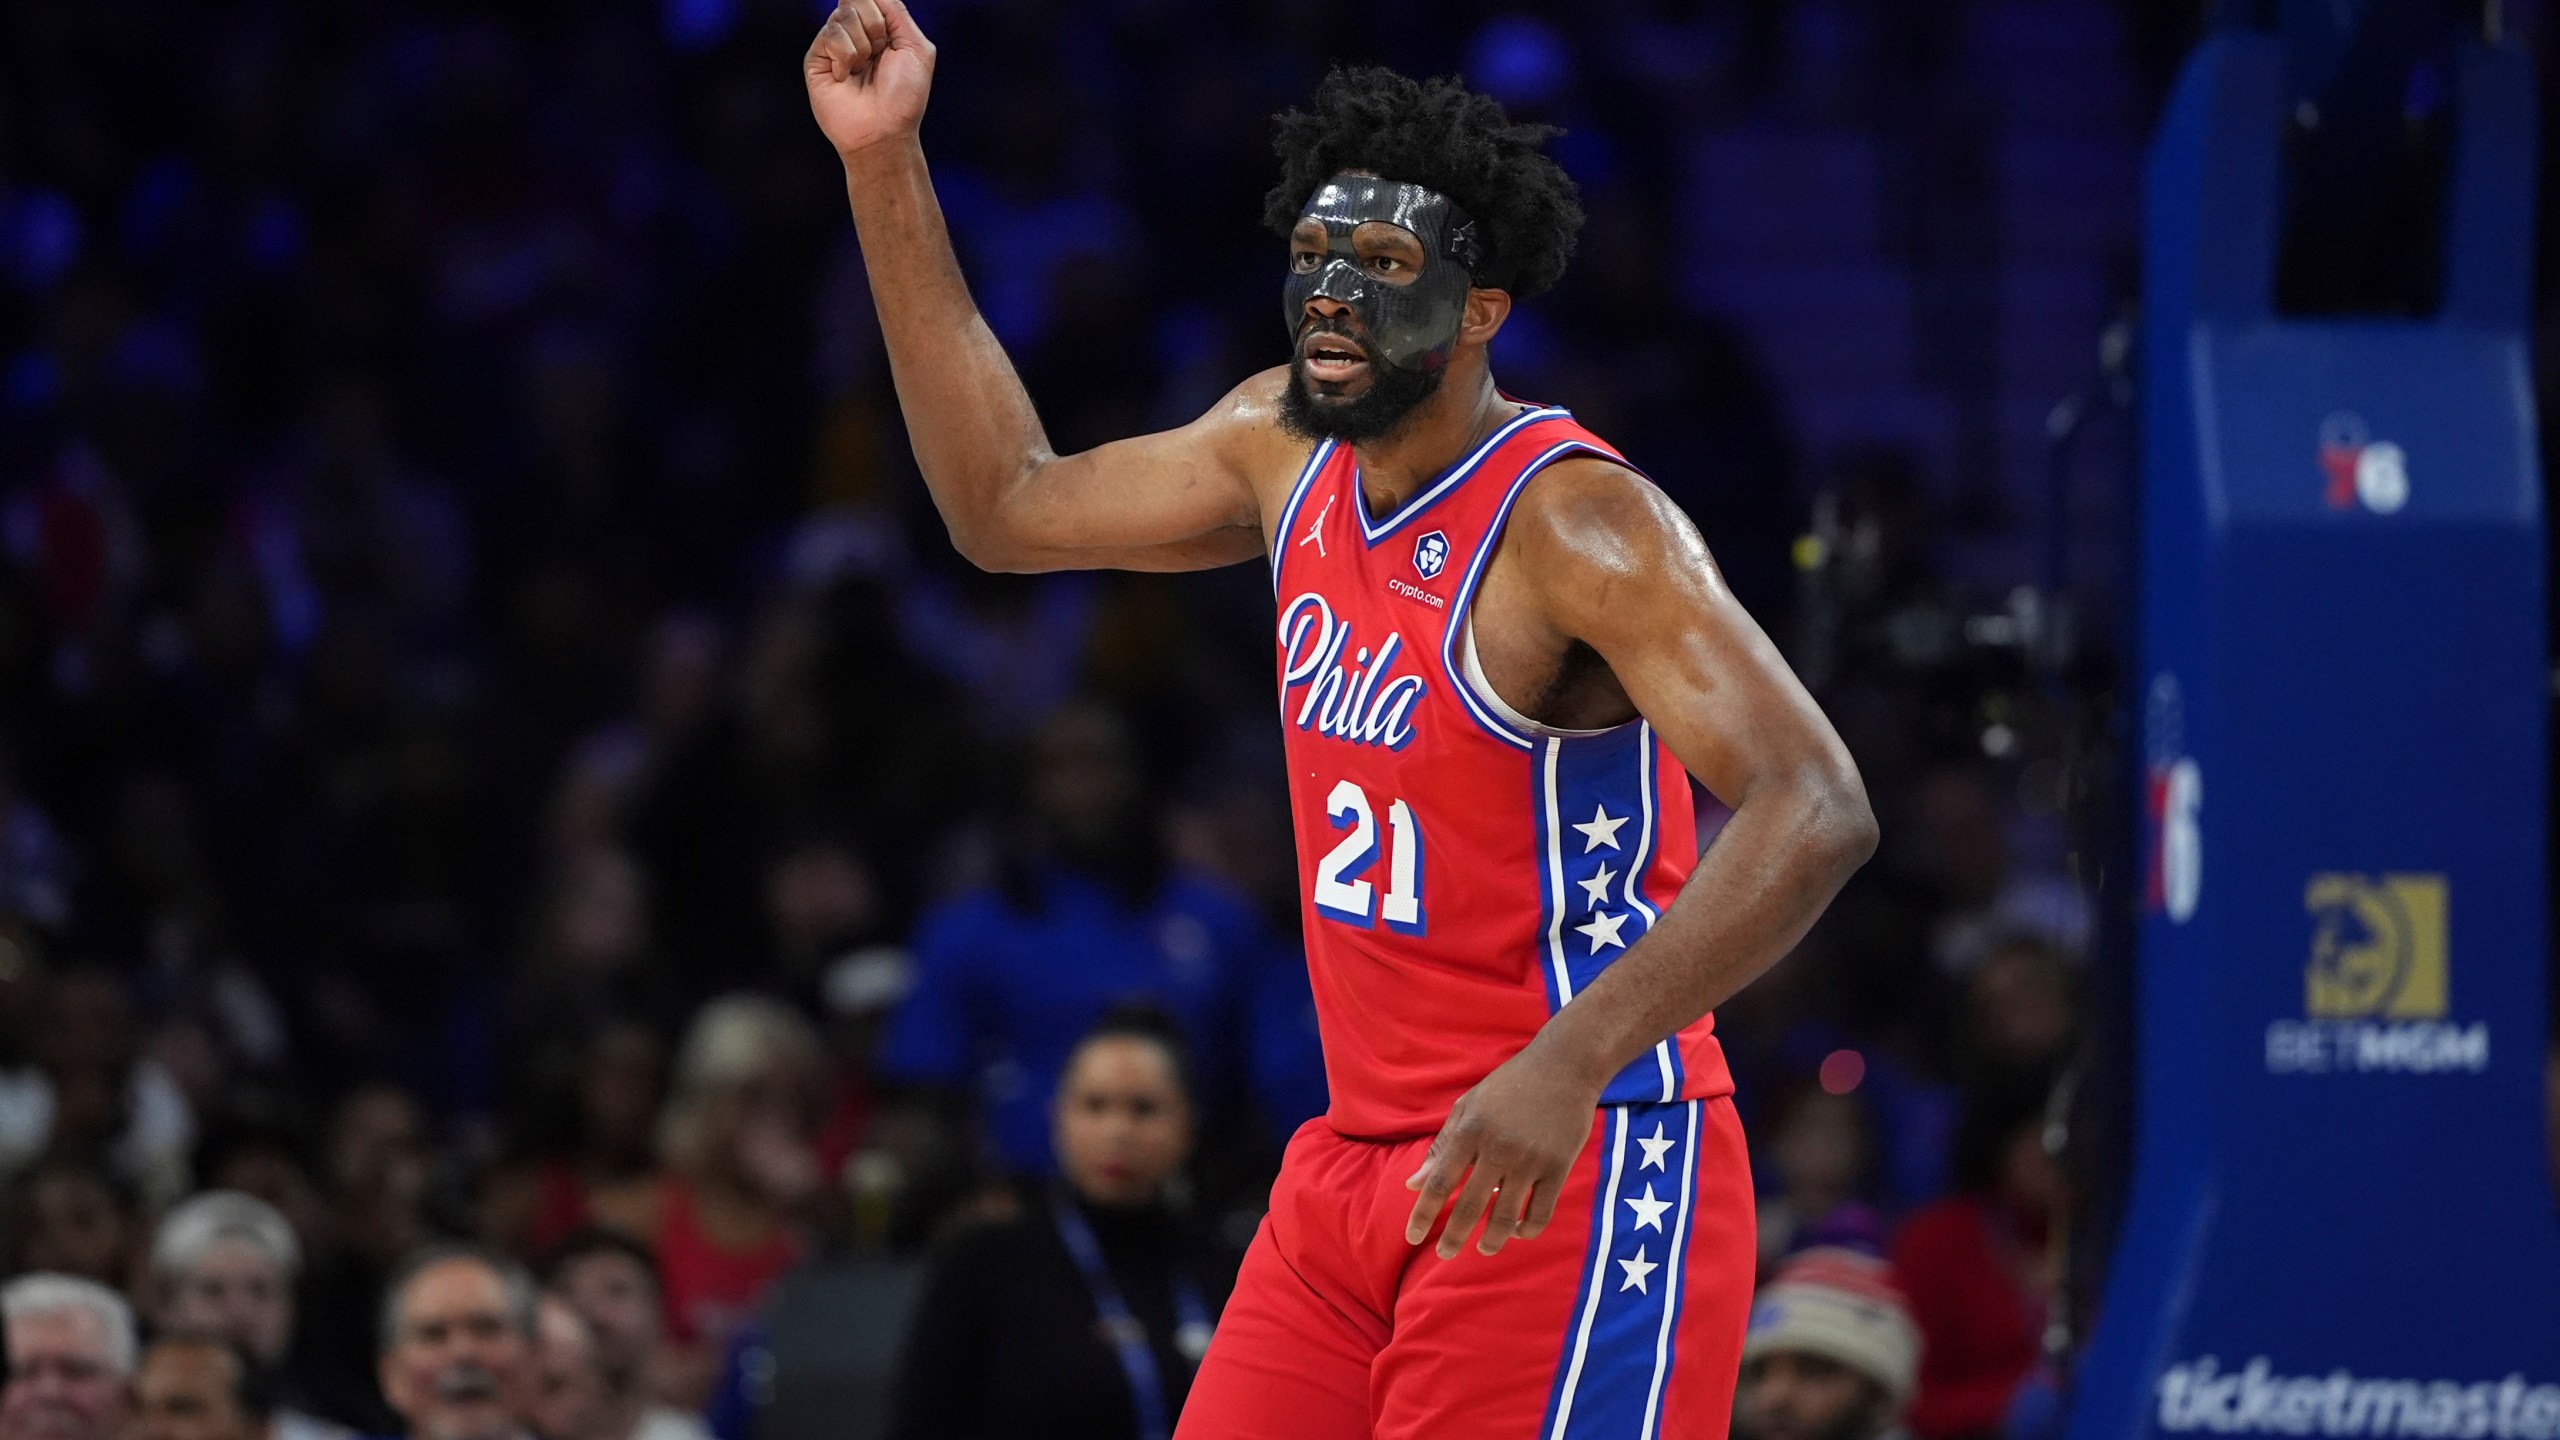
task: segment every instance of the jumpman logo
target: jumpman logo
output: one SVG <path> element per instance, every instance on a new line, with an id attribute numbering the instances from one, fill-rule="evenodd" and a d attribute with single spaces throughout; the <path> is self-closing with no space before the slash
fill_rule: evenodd
<path id="1" fill-rule="evenodd" d="M 1311 524 L 1308 532 L 1298 543 L 1300 547 L 1313 542 L 1319 550 L 1320 558 L 1327 556 L 1322 534 L 1324 523 L 1337 496 L 1328 496 L 1325 505 Z"/>

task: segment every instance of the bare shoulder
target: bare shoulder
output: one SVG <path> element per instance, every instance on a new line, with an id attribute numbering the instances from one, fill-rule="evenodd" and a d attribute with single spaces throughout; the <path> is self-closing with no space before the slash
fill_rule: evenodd
<path id="1" fill-rule="evenodd" d="M 1721 584 L 1701 536 L 1688 516 L 1655 485 L 1626 466 L 1597 456 L 1579 455 L 1559 461 L 1540 473 L 1524 488 L 1507 528 L 1506 547 L 1517 552 L 1537 589 L 1576 608 L 1603 606 L 1632 594 L 1649 596 Z"/>
<path id="2" fill-rule="evenodd" d="M 1280 423 L 1280 401 L 1287 384 L 1288 372 L 1287 366 L 1273 366 L 1249 376 L 1230 390 L 1210 412 L 1214 416 L 1223 416 L 1235 424 L 1266 430 L 1287 437 Z"/>
<path id="3" fill-rule="evenodd" d="M 1281 398 L 1287 382 L 1287 367 L 1273 367 L 1244 379 L 1193 423 L 1232 471 L 1247 479 L 1259 494 L 1272 487 L 1286 487 L 1313 448 L 1308 440 L 1289 431 L 1281 421 Z"/>

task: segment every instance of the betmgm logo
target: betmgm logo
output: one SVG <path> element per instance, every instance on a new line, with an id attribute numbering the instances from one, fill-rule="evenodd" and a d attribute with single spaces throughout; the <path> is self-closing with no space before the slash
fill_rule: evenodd
<path id="1" fill-rule="evenodd" d="M 2449 1023 L 2448 883 L 2441 874 L 2386 874 L 2320 873 L 2309 877 L 2302 900 L 2311 931 L 2304 980 L 2303 1020 L 2275 1020 L 2266 1031 L 2266 1065 L 2274 1073 L 2479 1072 L 2489 1063 L 2489 1037 L 2486 1023 Z"/>

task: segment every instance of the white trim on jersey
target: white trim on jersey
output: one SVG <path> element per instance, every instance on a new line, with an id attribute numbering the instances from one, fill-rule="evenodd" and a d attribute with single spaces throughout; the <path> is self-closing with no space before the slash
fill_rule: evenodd
<path id="1" fill-rule="evenodd" d="M 1560 835 L 1563 828 L 1559 811 L 1559 762 L 1563 739 L 1556 737 L 1548 739 L 1541 769 L 1542 791 L 1547 841 L 1545 857 L 1549 873 L 1552 917 L 1548 930 L 1547 945 L 1555 977 L 1557 995 L 1556 1006 L 1558 1010 L 1574 996 L 1574 986 L 1561 938 L 1568 912 L 1563 875 Z"/>
<path id="2" fill-rule="evenodd" d="M 1460 644 L 1460 683 L 1473 691 L 1477 698 L 1507 724 L 1527 735 L 1571 739 L 1604 736 L 1621 726 L 1588 729 L 1548 726 L 1522 715 L 1496 693 L 1484 676 L 1474 634 L 1471 609 L 1455 623 L 1463 628 Z"/>
<path id="3" fill-rule="evenodd" d="M 1539 407 L 1526 411 L 1504 424 L 1455 467 L 1427 489 L 1409 498 L 1382 522 L 1372 526 L 1365 503 L 1359 507 L 1359 519 L 1365 543 L 1372 547 L 1404 526 L 1473 473 L 1497 447 L 1525 426 L 1547 419 L 1570 418 L 1570 412 L 1558 407 Z"/>
<path id="4" fill-rule="evenodd" d="M 1273 589 L 1276 598 L 1281 587 L 1281 573 L 1285 558 L 1292 545 L 1290 534 L 1300 507 L 1315 478 L 1319 474 L 1335 447 L 1335 442 L 1327 440 L 1318 444 L 1295 482 L 1279 516 L 1271 563 Z"/>
<path id="5" fill-rule="evenodd" d="M 1455 651 L 1463 628 L 1468 626 L 1473 595 L 1522 489 L 1543 468 L 1566 455 L 1578 452 L 1613 460 L 1617 458 L 1578 438 L 1554 445 L 1527 463 L 1512 483 L 1478 543 L 1465 576 L 1450 603 L 1451 612 L 1442 649 L 1443 668 L 1462 704 L 1484 729 L 1496 737 L 1523 749 L 1535 751 L 1540 736 L 1520 732 L 1491 710 L 1464 679 Z"/>
<path id="6" fill-rule="evenodd" d="M 1639 887 L 1652 862 L 1656 838 L 1656 776 L 1654 735 L 1648 722 L 1640 721 L 1638 779 L 1641 821 L 1637 848 L 1627 867 L 1624 892 L 1627 903 L 1644 918 L 1644 930 L 1649 933 L 1659 918 L 1655 909 L 1641 897 Z M 1678 1099 L 1678 1087 L 1669 1037 L 1654 1047 L 1663 1080 L 1662 1102 L 1671 1103 Z"/>

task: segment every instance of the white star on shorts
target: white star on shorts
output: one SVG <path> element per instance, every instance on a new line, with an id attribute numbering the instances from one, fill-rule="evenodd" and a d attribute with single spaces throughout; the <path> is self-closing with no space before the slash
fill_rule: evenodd
<path id="1" fill-rule="evenodd" d="M 1643 1198 L 1628 1198 L 1623 1201 L 1636 1211 L 1637 1218 L 1633 1228 L 1663 1230 L 1662 1213 L 1670 1208 L 1674 1202 L 1656 1199 L 1652 1187 L 1648 1182 Z"/>
<path id="2" fill-rule="evenodd" d="M 1639 1293 L 1650 1294 L 1647 1281 L 1650 1274 L 1660 1267 L 1658 1263 L 1649 1261 L 1645 1248 L 1640 1247 L 1637 1256 L 1631 1260 L 1622 1259 L 1617 1262 L 1625 1272 L 1625 1279 L 1620 1287 L 1621 1291 L 1632 1289 Z"/>

